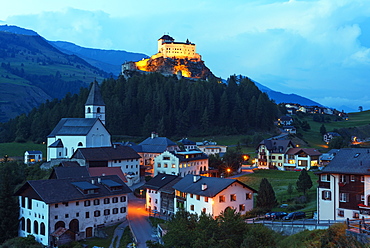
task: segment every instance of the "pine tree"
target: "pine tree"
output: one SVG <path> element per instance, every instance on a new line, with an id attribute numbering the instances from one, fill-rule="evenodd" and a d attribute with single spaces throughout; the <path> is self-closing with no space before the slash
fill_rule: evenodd
<path id="1" fill-rule="evenodd" d="M 300 174 L 298 179 L 296 183 L 297 187 L 297 190 L 304 193 L 305 196 L 308 189 L 309 190 L 313 185 L 312 181 L 310 176 L 305 169 L 303 169 Z"/>
<path id="2" fill-rule="evenodd" d="M 327 132 L 326 129 L 325 125 L 323 123 L 320 128 L 320 133 L 323 135 Z"/>
<path id="3" fill-rule="evenodd" d="M 277 201 L 275 193 L 271 185 L 267 179 L 265 178 L 264 177 L 261 181 L 256 200 L 256 207 L 263 208 L 267 210 L 268 211 L 272 209 L 273 207 L 277 205 Z"/>

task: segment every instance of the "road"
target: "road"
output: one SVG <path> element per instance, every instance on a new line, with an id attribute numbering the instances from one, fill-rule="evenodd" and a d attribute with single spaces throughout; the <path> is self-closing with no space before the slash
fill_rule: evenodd
<path id="1" fill-rule="evenodd" d="M 150 224 L 148 220 L 148 213 L 145 209 L 145 199 L 136 198 L 132 193 L 129 195 L 128 218 L 129 222 L 133 233 L 137 240 L 138 248 L 146 248 L 146 241 L 149 240 L 158 241 L 157 237 L 154 234 L 153 229 Z"/>

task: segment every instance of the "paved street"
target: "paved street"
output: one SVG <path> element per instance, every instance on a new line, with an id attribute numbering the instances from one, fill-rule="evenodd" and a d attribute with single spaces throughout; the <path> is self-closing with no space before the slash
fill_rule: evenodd
<path id="1" fill-rule="evenodd" d="M 129 196 L 128 219 L 135 237 L 136 237 L 138 245 L 137 247 L 142 248 L 146 248 L 146 240 L 153 240 L 157 241 L 158 240 L 154 235 L 153 229 L 148 221 L 148 213 L 145 209 L 145 199 L 141 199 L 137 198 L 131 193 Z"/>

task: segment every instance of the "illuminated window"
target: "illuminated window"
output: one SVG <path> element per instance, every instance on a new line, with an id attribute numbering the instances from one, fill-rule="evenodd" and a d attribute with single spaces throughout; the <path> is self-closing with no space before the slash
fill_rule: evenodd
<path id="1" fill-rule="evenodd" d="M 323 192 L 322 190 L 322 199 L 325 200 L 331 200 L 331 191 L 324 190 Z"/>
<path id="2" fill-rule="evenodd" d="M 197 195 L 196 198 L 198 200 L 200 200 L 200 195 Z"/>
<path id="3" fill-rule="evenodd" d="M 224 195 L 220 195 L 219 198 L 219 202 L 222 203 L 220 202 L 225 202 L 225 196 Z"/>
<path id="4" fill-rule="evenodd" d="M 245 211 L 245 205 L 244 204 L 240 204 L 239 207 L 239 211 Z"/>
<path id="5" fill-rule="evenodd" d="M 251 193 L 246 193 L 246 200 L 251 200 L 253 196 L 253 194 Z"/>
<path id="6" fill-rule="evenodd" d="M 194 205 L 191 205 L 190 208 L 191 211 L 194 211 Z"/>
<path id="7" fill-rule="evenodd" d="M 230 197 L 230 201 L 236 201 L 236 194 L 231 194 Z"/>

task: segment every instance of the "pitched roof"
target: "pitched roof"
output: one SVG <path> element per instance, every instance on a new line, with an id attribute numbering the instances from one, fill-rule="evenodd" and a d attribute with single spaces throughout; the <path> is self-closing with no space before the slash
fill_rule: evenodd
<path id="1" fill-rule="evenodd" d="M 204 159 L 208 159 L 208 155 L 200 151 L 190 151 L 188 152 L 169 152 L 171 153 L 178 158 L 180 162 L 186 162 L 191 161 Z M 185 157 L 188 155 L 192 155 L 187 158 Z"/>
<path id="2" fill-rule="evenodd" d="M 323 154 L 314 148 L 290 148 L 286 153 L 286 154 L 295 155 L 299 153 L 303 152 L 311 156 L 321 156 L 319 155 Z"/>
<path id="3" fill-rule="evenodd" d="M 88 170 L 90 176 L 104 176 L 113 175 L 117 175 L 122 181 L 127 182 L 127 180 L 122 171 L 120 167 L 89 167 Z"/>
<path id="4" fill-rule="evenodd" d="M 290 145 L 291 146 L 295 147 L 291 140 L 285 140 L 265 139 L 267 140 L 263 140 L 259 145 L 265 145 L 268 150 L 273 153 L 284 153 Z"/>
<path id="5" fill-rule="evenodd" d="M 43 152 L 34 150 L 32 151 L 25 151 L 28 152 L 29 156 L 30 155 L 43 154 L 41 153 Z"/>
<path id="6" fill-rule="evenodd" d="M 58 135 L 87 135 L 91 129 L 97 121 L 101 121 L 97 118 L 62 118 L 53 130 L 49 135 L 48 137 L 54 137 Z"/>
<path id="7" fill-rule="evenodd" d="M 93 198 L 126 194 L 131 192 L 130 188 L 117 176 L 115 175 L 113 176 L 108 176 L 100 177 L 102 182 L 103 183 L 98 183 L 98 177 L 77 178 L 57 179 L 41 180 L 27 181 L 14 195 L 21 196 L 19 195 L 26 196 L 33 192 L 33 198 L 43 201 L 48 204 L 72 201 L 75 201 Z M 122 185 L 122 189 L 111 191 L 103 182 L 103 180 L 109 180 L 114 182 L 117 184 Z M 81 187 L 87 188 L 98 187 L 98 192 L 91 194 L 85 194 L 81 192 Z M 95 184 L 92 184 L 92 180 L 94 180 Z"/>
<path id="8" fill-rule="evenodd" d="M 190 140 L 186 138 L 184 138 L 178 141 L 178 142 L 183 144 L 186 145 L 196 145 L 196 143 L 195 142 Z"/>
<path id="9" fill-rule="evenodd" d="M 235 179 L 230 179 L 211 177 L 207 177 L 191 175 L 187 175 L 174 185 L 173 188 L 182 192 L 199 195 L 209 197 L 213 197 L 234 183 L 238 183 L 245 187 L 246 187 L 254 192 L 258 192 L 250 187 Z M 202 190 L 202 185 L 206 183 L 207 187 L 205 190 Z M 194 178 L 196 178 L 196 182 L 194 182 Z"/>
<path id="10" fill-rule="evenodd" d="M 87 167 L 83 166 L 78 166 L 80 167 L 54 167 L 52 172 L 49 178 L 60 179 L 73 178 L 77 178 L 90 177 Z"/>
<path id="11" fill-rule="evenodd" d="M 174 38 L 170 37 L 172 36 L 167 35 L 163 35 L 162 37 L 157 40 L 159 40 L 163 39 L 164 40 L 169 40 L 174 41 Z"/>
<path id="12" fill-rule="evenodd" d="M 137 146 L 131 146 L 138 152 L 142 152 L 157 153 L 161 153 L 167 150 L 168 147 L 172 146 L 176 146 L 178 145 L 174 142 L 165 137 L 149 137 L 146 139 Z"/>
<path id="13" fill-rule="evenodd" d="M 102 97 L 98 83 L 95 81 L 93 83 L 91 88 L 86 102 L 85 105 L 96 105 L 105 106 L 105 104 Z"/>
<path id="14" fill-rule="evenodd" d="M 362 148 L 344 148 L 339 150 L 335 156 L 331 161 L 326 167 L 322 169 L 321 173 L 330 173 L 349 174 L 353 174 L 370 175 L 370 149 Z"/>
<path id="15" fill-rule="evenodd" d="M 76 161 L 61 161 L 60 164 L 61 167 L 81 167 L 81 165 Z"/>
<path id="16" fill-rule="evenodd" d="M 64 147 L 63 143 L 61 139 L 59 139 L 57 140 L 50 145 L 48 146 L 51 147 Z"/>
<path id="17" fill-rule="evenodd" d="M 114 147 L 105 147 L 83 148 L 78 148 L 72 156 L 72 158 L 83 159 L 84 159 L 88 161 L 104 161 L 119 160 L 134 159 L 138 159 L 142 157 L 131 147 L 127 146 L 116 146 Z"/>
<path id="18" fill-rule="evenodd" d="M 152 189 L 157 190 L 158 190 L 170 183 L 172 181 L 179 177 L 179 176 L 168 174 L 162 173 L 158 173 L 158 174 L 147 182 L 145 183 L 143 187 Z"/>

